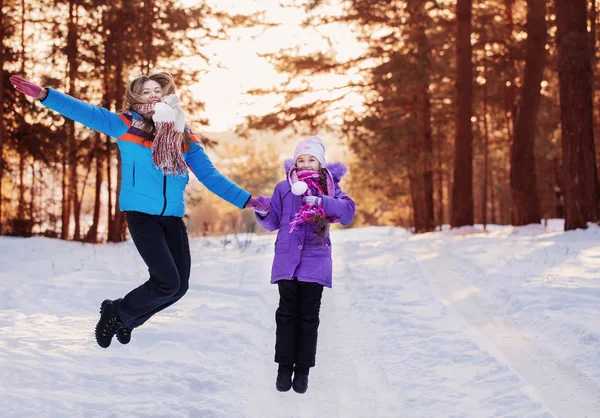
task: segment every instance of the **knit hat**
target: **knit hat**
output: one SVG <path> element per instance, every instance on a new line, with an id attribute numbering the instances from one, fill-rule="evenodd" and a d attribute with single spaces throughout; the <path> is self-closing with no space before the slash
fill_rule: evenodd
<path id="1" fill-rule="evenodd" d="M 306 154 L 314 156 L 318 160 L 322 167 L 326 166 L 325 150 L 325 146 L 321 137 L 319 136 L 308 136 L 299 142 L 295 150 L 294 155 L 294 164 L 300 155 Z"/>

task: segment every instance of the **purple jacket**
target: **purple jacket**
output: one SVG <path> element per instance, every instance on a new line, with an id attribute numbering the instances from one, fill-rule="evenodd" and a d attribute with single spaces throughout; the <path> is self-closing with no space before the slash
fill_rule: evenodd
<path id="1" fill-rule="evenodd" d="M 275 254 L 272 268 L 271 283 L 275 283 L 280 280 L 289 280 L 295 277 L 302 281 L 319 283 L 326 287 L 332 288 L 332 273 L 331 242 L 328 230 L 326 237 L 319 235 L 312 223 L 300 224 L 297 229 L 290 233 L 290 222 L 302 205 L 302 196 L 297 196 L 291 193 L 291 186 L 297 179 L 292 160 L 286 160 L 285 165 L 287 179 L 277 184 L 270 200 L 270 212 L 265 216 L 256 215 L 257 221 L 266 229 L 270 231 L 279 230 L 275 244 Z M 344 226 L 352 221 L 355 210 L 355 202 L 340 189 L 339 182 L 347 170 L 347 166 L 340 163 L 327 164 L 328 184 L 327 195 L 321 196 L 323 200 L 323 209 L 328 216 L 337 217 Z"/>

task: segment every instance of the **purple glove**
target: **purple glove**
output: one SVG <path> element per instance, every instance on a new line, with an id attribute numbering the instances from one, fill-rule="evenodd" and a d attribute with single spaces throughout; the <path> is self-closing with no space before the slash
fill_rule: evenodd
<path id="1" fill-rule="evenodd" d="M 257 197 L 259 198 L 251 197 L 246 204 L 245 208 L 250 208 L 255 211 L 258 215 L 264 216 L 268 214 L 270 210 L 270 199 L 263 196 Z"/>
<path id="2" fill-rule="evenodd" d="M 318 206 L 322 204 L 322 198 L 317 196 L 305 196 L 303 199 L 303 203 L 312 206 Z"/>
<path id="3" fill-rule="evenodd" d="M 43 88 L 26 80 L 21 77 L 14 75 L 10 77 L 10 82 L 12 83 L 16 90 L 29 96 L 36 99 L 43 99 L 47 96 L 47 91 Z"/>

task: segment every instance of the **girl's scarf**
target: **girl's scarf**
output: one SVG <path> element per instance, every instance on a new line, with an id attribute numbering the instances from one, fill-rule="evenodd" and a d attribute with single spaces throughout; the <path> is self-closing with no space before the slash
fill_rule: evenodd
<path id="1" fill-rule="evenodd" d="M 315 216 L 319 215 L 326 219 L 331 223 L 339 221 L 334 217 L 327 217 L 327 216 L 323 209 L 321 199 L 321 204 L 315 205 L 304 204 L 298 211 L 290 223 L 291 226 L 289 230 L 290 234 L 292 232 L 301 224 L 313 221 Z M 302 181 L 306 183 L 308 187 L 303 196 L 321 196 L 325 194 L 319 181 L 320 177 L 320 173 L 318 171 L 304 170 L 300 170 L 296 172 L 299 181 Z"/>
<path id="2" fill-rule="evenodd" d="M 185 119 L 181 108 L 175 95 L 169 95 L 164 97 L 158 102 L 143 104 L 133 104 L 132 109 L 143 116 L 147 119 L 153 119 L 155 126 L 155 134 L 152 146 L 152 159 L 154 164 L 157 168 L 162 170 L 164 174 L 179 175 L 185 175 L 187 172 L 187 166 L 183 158 L 182 153 L 183 130 L 185 125 Z"/>

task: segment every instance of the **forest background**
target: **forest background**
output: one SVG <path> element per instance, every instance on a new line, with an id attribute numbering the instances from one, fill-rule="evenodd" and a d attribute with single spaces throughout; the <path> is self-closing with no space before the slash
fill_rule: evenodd
<path id="1" fill-rule="evenodd" d="M 126 220 L 118 208 L 120 164 L 115 140 L 70 121 L 17 93 L 8 81 L 12 73 L 114 111 L 120 111 L 126 86 L 132 78 L 160 70 L 174 74 L 188 121 L 201 139 L 218 169 L 253 194 L 269 195 L 277 182 L 284 178 L 282 164 L 303 134 L 319 134 L 326 139 L 329 161 L 343 160 L 351 169 L 342 186 L 357 202 L 357 214 L 351 226 L 392 225 L 410 228 L 416 233 L 477 224 L 531 225 L 552 218 L 565 218 L 565 229 L 584 228 L 599 221 L 599 124 L 598 1 L 577 0 L 443 0 L 439 1 L 291 0 L 231 1 L 119 0 L 0 0 L 0 235 L 39 235 L 86 242 L 118 242 L 126 239 Z M 250 211 L 240 212 L 211 194 L 197 182 L 192 182 L 188 195 L 187 220 L 191 235 L 215 235 L 258 231 Z"/>

